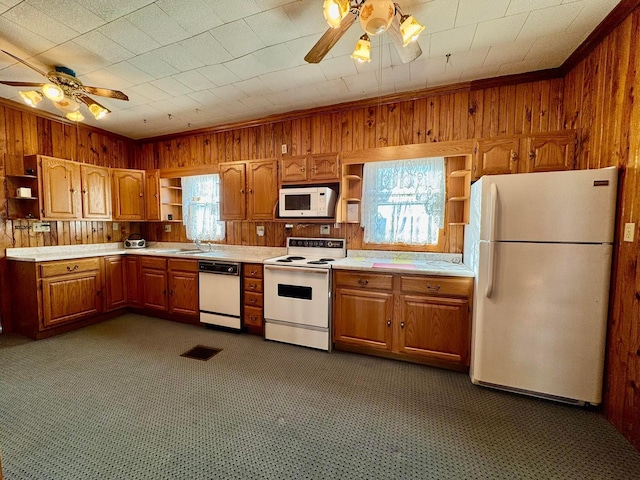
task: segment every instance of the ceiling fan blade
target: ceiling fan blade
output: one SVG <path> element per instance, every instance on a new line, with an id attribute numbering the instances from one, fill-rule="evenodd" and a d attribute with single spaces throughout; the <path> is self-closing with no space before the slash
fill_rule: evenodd
<path id="1" fill-rule="evenodd" d="M 419 57 L 423 53 L 417 40 L 410 43 L 406 46 L 403 47 L 403 41 L 400 29 L 399 14 L 396 13 L 390 26 L 387 31 L 403 63 L 408 63 Z"/>
<path id="2" fill-rule="evenodd" d="M 35 87 L 41 87 L 45 84 L 43 83 L 26 82 L 6 81 L 0 81 L 0 84 L 3 84 L 11 86 L 16 86 Z"/>
<path id="3" fill-rule="evenodd" d="M 83 85 L 82 88 L 85 92 L 105 97 L 128 101 L 129 99 L 127 95 L 120 91 L 103 88 L 98 87 L 94 87 Z"/>
<path id="4" fill-rule="evenodd" d="M 86 95 L 82 94 L 77 94 L 79 95 L 75 95 L 75 98 L 83 103 L 88 107 L 89 107 L 93 104 L 95 104 L 104 109 L 109 113 L 112 112 L 107 108 L 105 107 Z"/>
<path id="5" fill-rule="evenodd" d="M 307 54 L 303 59 L 309 63 L 319 63 L 326 55 L 330 50 L 346 32 L 356 20 L 357 15 L 351 12 L 349 12 L 343 19 L 338 28 L 329 28 Z"/>
<path id="6" fill-rule="evenodd" d="M 46 77 L 47 73 L 14 55 L 4 50 L 1 50 L 1 51 L 14 59 L 37 72 Z"/>

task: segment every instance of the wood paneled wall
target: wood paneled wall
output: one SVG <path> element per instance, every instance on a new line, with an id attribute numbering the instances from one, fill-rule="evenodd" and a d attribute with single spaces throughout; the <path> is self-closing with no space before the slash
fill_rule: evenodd
<path id="1" fill-rule="evenodd" d="M 616 242 L 614 252 L 613 282 L 611 300 L 606 369 L 605 402 L 606 417 L 640 450 L 640 284 L 638 232 L 633 242 L 622 242 L 624 223 L 640 223 L 640 101 L 636 99 L 640 90 L 640 12 L 637 8 L 592 52 L 566 76 L 565 121 L 567 127 L 581 128 L 583 132 L 583 146 L 580 161 L 580 168 L 596 168 L 614 165 L 620 168 Z"/>

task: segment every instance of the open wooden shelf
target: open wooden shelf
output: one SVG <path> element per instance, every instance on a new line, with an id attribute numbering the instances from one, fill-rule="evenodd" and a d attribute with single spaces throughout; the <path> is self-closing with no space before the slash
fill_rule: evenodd
<path id="1" fill-rule="evenodd" d="M 446 213 L 448 226 L 462 226 L 467 224 L 469 220 L 469 204 L 471 181 L 472 155 L 460 155 L 460 156 L 445 157 L 446 165 L 446 182 L 447 202 Z"/>

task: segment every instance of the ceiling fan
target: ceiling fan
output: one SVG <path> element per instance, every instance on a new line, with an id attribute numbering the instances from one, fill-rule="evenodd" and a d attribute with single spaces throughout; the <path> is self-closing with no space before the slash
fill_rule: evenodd
<path id="1" fill-rule="evenodd" d="M 412 15 L 403 15 L 400 6 L 391 0 L 324 0 L 323 7 L 323 13 L 330 27 L 304 58 L 309 63 L 319 63 L 359 17 L 361 26 L 365 32 L 360 38 L 351 57 L 362 62 L 370 61 L 370 52 L 371 48 L 369 35 L 374 36 L 379 35 L 387 31 L 403 63 L 411 62 L 422 54 L 422 50 L 416 40 L 425 27 L 418 23 Z"/>
<path id="2" fill-rule="evenodd" d="M 81 121 L 85 118 L 79 111 L 80 103 L 85 104 L 96 119 L 101 119 L 111 111 L 97 102 L 86 94 L 91 94 L 111 98 L 128 101 L 128 96 L 120 91 L 84 85 L 75 75 L 74 71 L 66 67 L 56 66 L 53 70 L 46 72 L 10 53 L 4 50 L 0 50 L 17 61 L 25 65 L 45 77 L 48 81 L 42 83 L 28 82 L 0 81 L 0 84 L 22 87 L 37 87 L 41 89 L 44 96 L 51 100 L 55 107 L 65 113 L 67 118 L 73 121 Z M 27 104 L 34 107 L 42 100 L 42 95 L 36 90 L 30 91 L 19 91 L 20 95 Z"/>

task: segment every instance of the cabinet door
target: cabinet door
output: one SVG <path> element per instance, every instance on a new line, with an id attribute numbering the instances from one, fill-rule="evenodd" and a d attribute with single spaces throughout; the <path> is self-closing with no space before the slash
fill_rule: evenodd
<path id="1" fill-rule="evenodd" d="M 111 218 L 111 182 L 108 168 L 89 165 L 81 165 L 82 189 L 82 207 L 83 217 L 89 219 L 105 219 L 107 220 Z"/>
<path id="2" fill-rule="evenodd" d="M 537 135 L 528 139 L 528 153 L 527 172 L 538 172 L 562 170 L 570 170 L 575 168 L 575 145 L 576 139 L 575 132 L 572 131 Z"/>
<path id="3" fill-rule="evenodd" d="M 363 291 L 354 289 L 340 288 L 336 290 L 333 326 L 334 330 L 334 342 L 337 342 L 381 350 L 390 350 L 392 345 L 392 321 L 393 293 L 370 291 Z"/>
<path id="4" fill-rule="evenodd" d="M 144 186 L 145 172 L 140 170 L 118 169 L 112 169 L 113 214 L 114 220 L 145 220 L 144 202 Z"/>
<path id="5" fill-rule="evenodd" d="M 469 361 L 470 338 L 469 333 L 470 329 L 468 303 L 467 299 L 451 299 L 422 296 L 401 295 L 400 299 L 401 309 L 398 321 L 398 350 L 403 353 L 415 356 L 425 357 L 468 366 Z"/>
<path id="6" fill-rule="evenodd" d="M 501 174 L 517 173 L 518 167 L 519 138 L 515 137 L 510 137 L 506 138 L 497 138 L 477 141 L 473 169 L 475 179 L 479 178 L 484 175 Z"/>
<path id="7" fill-rule="evenodd" d="M 337 181 L 340 179 L 339 172 L 339 163 L 337 154 L 333 153 L 331 154 L 311 155 L 309 159 L 309 173 L 308 177 L 309 181 Z"/>
<path id="8" fill-rule="evenodd" d="M 41 195 L 43 200 L 42 209 L 43 219 L 80 219 L 82 215 L 81 184 L 80 175 L 80 165 L 76 163 L 47 157 L 41 157 L 41 174 L 42 182 Z"/>
<path id="9" fill-rule="evenodd" d="M 169 272 L 169 311 L 173 313 L 197 317 L 199 314 L 198 289 L 198 272 L 180 271 L 173 270 Z"/>
<path id="10" fill-rule="evenodd" d="M 43 327 L 48 328 L 74 321 L 99 313 L 102 305 L 100 271 L 95 271 L 44 278 L 42 280 Z"/>
<path id="11" fill-rule="evenodd" d="M 274 210 L 277 200 L 276 160 L 272 161 L 254 161 L 248 163 L 247 177 L 248 195 L 247 200 L 248 220 L 273 220 Z"/>
<path id="12" fill-rule="evenodd" d="M 160 187 L 159 170 L 147 170 L 145 176 L 145 207 L 146 219 L 152 221 L 158 221 L 161 219 L 160 212 Z"/>
<path id="13" fill-rule="evenodd" d="M 246 199 L 245 195 L 246 175 L 246 167 L 244 163 L 237 162 L 231 163 L 221 163 L 219 166 L 220 177 L 221 203 L 220 207 L 222 220 L 241 220 L 246 218 Z"/>
<path id="14" fill-rule="evenodd" d="M 132 306 L 136 307 L 140 305 L 141 301 L 140 272 L 140 268 L 138 258 L 134 256 L 126 256 L 124 260 L 125 262 L 125 279 L 127 303 Z"/>
<path id="15" fill-rule="evenodd" d="M 304 182 L 308 179 L 307 172 L 307 156 L 296 156 L 292 157 L 286 157 L 281 160 L 281 183 L 297 183 Z"/>
<path id="16" fill-rule="evenodd" d="M 167 279 L 167 271 L 151 268 L 142 267 L 141 272 L 142 294 L 142 307 L 164 311 L 168 310 Z"/>
<path id="17" fill-rule="evenodd" d="M 126 306 L 127 302 L 126 271 L 125 262 L 121 255 L 104 257 L 105 267 L 105 308 L 107 311 L 112 310 Z"/>

